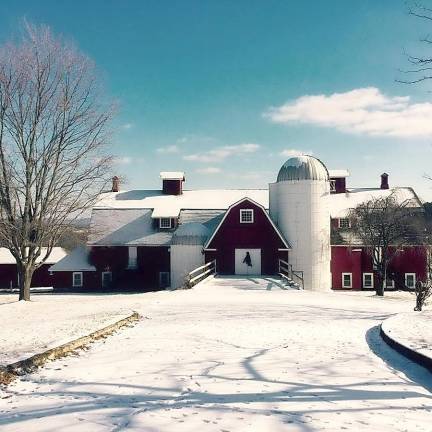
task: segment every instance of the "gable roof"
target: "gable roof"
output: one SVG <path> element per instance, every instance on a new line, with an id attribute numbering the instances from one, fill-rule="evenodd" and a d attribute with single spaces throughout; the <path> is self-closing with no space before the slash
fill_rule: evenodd
<path id="1" fill-rule="evenodd" d="M 226 218 L 232 209 L 241 203 L 245 201 L 251 202 L 261 209 L 277 234 L 287 249 L 291 249 L 291 247 L 274 223 L 270 217 L 268 213 L 264 207 L 255 201 L 247 197 L 246 197 L 232 204 L 225 213 L 215 229 L 212 234 L 204 245 L 204 249 L 208 248 L 209 245 L 215 236 L 216 234 L 223 224 Z"/>

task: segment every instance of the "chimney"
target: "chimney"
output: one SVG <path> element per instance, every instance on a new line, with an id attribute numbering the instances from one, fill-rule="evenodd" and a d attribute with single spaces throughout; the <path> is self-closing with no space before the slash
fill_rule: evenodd
<path id="1" fill-rule="evenodd" d="M 112 192 L 119 192 L 120 186 L 120 180 L 118 176 L 114 176 L 112 179 Z"/>
<path id="2" fill-rule="evenodd" d="M 381 176 L 381 184 L 380 188 L 383 189 L 389 189 L 388 176 L 388 174 L 387 173 L 383 173 Z"/>

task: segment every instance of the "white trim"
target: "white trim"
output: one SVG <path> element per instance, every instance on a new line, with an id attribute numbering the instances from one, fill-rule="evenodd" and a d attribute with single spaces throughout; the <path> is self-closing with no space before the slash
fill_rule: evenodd
<path id="1" fill-rule="evenodd" d="M 374 273 L 368 272 L 366 272 L 362 274 L 362 286 L 363 288 L 372 289 L 374 288 Z M 366 286 L 365 281 L 365 276 L 371 276 L 371 284 L 370 286 Z"/>
<path id="2" fill-rule="evenodd" d="M 342 288 L 352 288 L 352 273 L 342 273 Z M 350 282 L 349 286 L 345 285 L 344 282 L 344 277 L 346 276 L 349 275 L 350 277 Z"/>
<path id="3" fill-rule="evenodd" d="M 336 192 L 336 180 L 334 179 L 330 179 L 330 192 Z"/>
<path id="4" fill-rule="evenodd" d="M 101 273 L 101 283 L 102 287 L 105 287 L 103 281 L 104 283 L 104 276 L 105 274 L 109 274 L 110 276 L 110 284 L 112 281 L 112 272 L 110 271 L 104 271 L 102 272 Z"/>
<path id="5" fill-rule="evenodd" d="M 338 218 L 338 228 L 347 229 L 347 228 L 351 228 L 351 222 L 349 218 L 345 217 L 343 218 Z M 347 220 L 348 222 L 348 226 L 346 227 L 342 227 L 341 224 L 341 220 Z"/>
<path id="6" fill-rule="evenodd" d="M 135 269 L 138 267 L 138 263 L 137 248 L 136 246 L 128 246 L 128 269 Z M 135 250 L 133 251 L 136 251 L 132 254 L 131 255 L 131 251 Z"/>
<path id="7" fill-rule="evenodd" d="M 205 252 L 215 252 L 218 250 L 215 248 L 211 248 L 207 249 L 204 249 Z"/>
<path id="8" fill-rule="evenodd" d="M 288 251 L 291 249 L 283 248 L 278 248 L 278 251 Z"/>
<path id="9" fill-rule="evenodd" d="M 171 229 L 172 227 L 172 218 L 166 217 L 163 217 L 159 218 L 159 228 L 162 229 Z M 169 220 L 169 226 L 162 226 L 162 223 L 163 219 L 164 221 Z"/>
<path id="10" fill-rule="evenodd" d="M 408 288 L 415 288 L 416 284 L 416 273 L 405 273 L 405 286 Z M 413 276 L 413 282 L 414 282 L 413 286 L 408 286 L 407 281 L 407 277 L 410 277 L 408 276 Z"/>
<path id="11" fill-rule="evenodd" d="M 384 287 L 389 288 L 395 288 L 395 281 L 392 279 L 387 279 L 386 282 L 386 286 Z"/>
<path id="12" fill-rule="evenodd" d="M 250 224 L 254 223 L 254 209 L 240 209 L 240 223 L 243 224 Z M 243 215 L 246 214 L 251 214 L 251 220 L 246 220 L 248 221 L 243 220 Z"/>
<path id="13" fill-rule="evenodd" d="M 222 219 L 219 223 L 211 236 L 204 246 L 204 250 L 212 250 L 207 248 L 207 247 L 211 242 L 220 228 L 223 224 L 227 216 L 232 209 L 233 208 L 246 200 L 251 202 L 261 209 L 264 213 L 281 240 L 288 250 L 292 250 L 290 246 L 284 238 L 270 217 L 265 208 L 265 207 L 260 204 L 252 199 L 247 197 L 246 197 L 232 204 L 226 211 Z"/>
<path id="14" fill-rule="evenodd" d="M 72 286 L 75 287 L 82 287 L 83 285 L 83 272 L 73 272 L 72 277 Z M 75 284 L 75 275 L 80 275 L 80 284 Z"/>

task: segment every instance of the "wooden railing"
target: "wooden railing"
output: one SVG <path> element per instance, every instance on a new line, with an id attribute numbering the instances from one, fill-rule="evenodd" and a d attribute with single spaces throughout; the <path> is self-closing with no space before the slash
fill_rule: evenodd
<path id="1" fill-rule="evenodd" d="M 301 289 L 304 289 L 304 275 L 303 271 L 293 270 L 292 265 L 286 261 L 279 259 L 278 262 L 278 266 L 279 274 L 286 279 L 295 283 L 298 284 Z"/>
<path id="2" fill-rule="evenodd" d="M 212 261 L 199 267 L 188 273 L 185 279 L 185 288 L 191 288 L 197 284 L 213 274 L 216 274 L 216 260 Z"/>

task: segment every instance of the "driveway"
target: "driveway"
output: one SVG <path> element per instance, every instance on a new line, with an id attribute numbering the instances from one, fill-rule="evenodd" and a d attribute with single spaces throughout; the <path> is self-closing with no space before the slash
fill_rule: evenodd
<path id="1" fill-rule="evenodd" d="M 394 298 L 380 299 L 364 293 L 318 293 L 281 289 L 277 281 L 269 278 L 216 278 L 187 291 L 153 294 L 137 302 L 134 296 L 134 306 L 144 317 L 135 327 L 125 329 L 79 354 L 49 363 L 42 369 L 10 386 L 0 401 L 0 430 L 5 431 L 113 431 L 130 430 L 154 432 L 159 431 L 249 431 L 408 431 L 430 431 L 432 422 L 431 374 L 395 353 L 382 342 L 378 334 L 378 324 L 393 313 L 412 310 L 413 301 Z"/>

